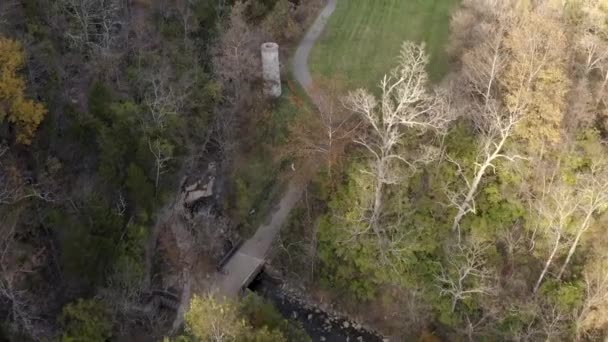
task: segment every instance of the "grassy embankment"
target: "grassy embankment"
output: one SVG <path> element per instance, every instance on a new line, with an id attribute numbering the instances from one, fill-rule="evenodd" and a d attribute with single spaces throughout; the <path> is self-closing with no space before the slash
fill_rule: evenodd
<path id="1" fill-rule="evenodd" d="M 402 42 L 406 40 L 424 41 L 430 54 L 429 74 L 432 80 L 437 81 L 447 72 L 448 63 L 445 48 L 448 39 L 450 11 L 458 0 L 349 0 L 339 1 L 335 12 L 329 20 L 326 30 L 312 52 L 311 61 L 311 69 L 314 76 L 322 75 L 326 76 L 339 75 L 346 79 L 349 87 L 374 87 L 383 75 L 394 66 Z"/>

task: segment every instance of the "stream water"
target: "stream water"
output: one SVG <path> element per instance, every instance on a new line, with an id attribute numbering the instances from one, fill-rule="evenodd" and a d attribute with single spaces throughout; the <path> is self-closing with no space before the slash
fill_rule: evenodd
<path id="1" fill-rule="evenodd" d="M 345 318 L 326 313 L 317 308 L 311 307 L 304 304 L 300 301 L 287 294 L 282 290 L 280 281 L 270 277 L 263 272 L 250 284 L 249 289 L 273 303 L 280 313 L 287 319 L 295 320 L 301 323 L 303 327 L 313 341 L 342 342 L 382 342 L 383 338 L 376 334 L 366 330 Z"/>

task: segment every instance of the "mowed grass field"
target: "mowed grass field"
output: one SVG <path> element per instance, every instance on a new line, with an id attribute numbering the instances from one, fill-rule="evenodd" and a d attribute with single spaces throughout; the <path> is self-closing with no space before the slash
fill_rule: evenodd
<path id="1" fill-rule="evenodd" d="M 401 44 L 406 40 L 426 43 L 427 51 L 430 55 L 429 73 L 432 80 L 437 81 L 446 73 L 448 64 L 445 47 L 448 40 L 450 15 L 458 0 L 338 0 L 336 11 L 330 19 L 322 36 L 313 49 L 310 62 L 313 78 L 339 76 L 345 79 L 348 87 L 375 87 L 383 75 L 396 66 L 397 58 Z"/>

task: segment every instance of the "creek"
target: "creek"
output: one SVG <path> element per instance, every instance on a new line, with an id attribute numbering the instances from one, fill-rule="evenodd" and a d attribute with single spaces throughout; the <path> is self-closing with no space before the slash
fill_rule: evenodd
<path id="1" fill-rule="evenodd" d="M 270 301 L 285 318 L 299 322 L 313 341 L 342 342 L 382 342 L 384 339 L 377 334 L 367 330 L 346 318 L 325 312 L 320 309 L 307 304 L 291 295 L 286 293 L 283 289 L 281 281 L 271 277 L 262 271 L 250 285 L 248 289 Z"/>

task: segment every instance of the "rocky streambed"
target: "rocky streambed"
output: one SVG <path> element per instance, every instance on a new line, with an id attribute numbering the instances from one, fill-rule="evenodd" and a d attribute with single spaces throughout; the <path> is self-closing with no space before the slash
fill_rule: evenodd
<path id="1" fill-rule="evenodd" d="M 299 299 L 295 296 L 286 292 L 282 287 L 281 282 L 273 278 L 262 272 L 249 287 L 250 290 L 272 302 L 282 315 L 286 318 L 300 322 L 313 341 L 342 342 L 388 342 L 388 339 L 384 339 L 377 334 L 364 328 L 359 324 L 339 315 L 326 312 Z"/>

